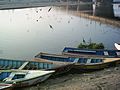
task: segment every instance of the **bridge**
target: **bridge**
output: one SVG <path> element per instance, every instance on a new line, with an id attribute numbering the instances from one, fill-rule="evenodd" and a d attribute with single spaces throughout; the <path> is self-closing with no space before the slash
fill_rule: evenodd
<path id="1" fill-rule="evenodd" d="M 44 1 L 40 0 L 36 0 L 34 1 L 32 0 L 28 2 L 29 1 L 25 2 L 24 0 L 21 1 L 21 0 L 18 1 L 14 0 L 15 1 L 11 0 L 7 0 L 6 2 L 4 1 L 3 3 L 3 0 L 1 1 L 0 2 L 0 9 L 12 9 L 21 8 L 36 7 L 51 6 L 58 6 L 73 5 L 91 5 L 94 3 L 92 2 L 83 2 L 79 0 L 75 1 L 69 1 L 71 0 L 64 1 L 58 0 L 60 1 L 52 0 L 42 0 Z"/>
<path id="2" fill-rule="evenodd" d="M 112 7 L 113 0 L 0 0 L 0 8 L 1 10 L 6 9 L 10 9 L 25 8 L 37 7 L 52 6 L 66 6 L 66 7 L 68 10 L 70 6 L 77 6 L 76 10 L 78 11 L 81 10 L 84 12 L 91 12 L 92 8 L 94 13 L 94 15 L 101 16 L 114 17 L 113 12 L 113 5 Z M 91 6 L 93 6 L 94 3 L 94 10 L 93 7 Z"/>

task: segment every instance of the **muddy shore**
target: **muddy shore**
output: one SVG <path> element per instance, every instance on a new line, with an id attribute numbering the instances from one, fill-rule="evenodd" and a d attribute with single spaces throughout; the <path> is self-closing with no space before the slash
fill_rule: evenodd
<path id="1" fill-rule="evenodd" d="M 63 75 L 59 77 L 51 78 L 44 82 L 35 86 L 24 88 L 21 90 L 119 90 L 120 86 L 120 66 L 118 67 L 107 68 L 105 69 L 93 72 L 85 73 L 71 73 L 64 75 Z"/>

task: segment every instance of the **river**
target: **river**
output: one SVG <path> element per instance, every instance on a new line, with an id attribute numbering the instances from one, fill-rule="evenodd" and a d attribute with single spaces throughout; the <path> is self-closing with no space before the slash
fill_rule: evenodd
<path id="1" fill-rule="evenodd" d="M 92 40 L 92 42 L 100 43 L 104 44 L 106 48 L 110 49 L 114 49 L 114 43 L 116 42 L 120 42 L 120 28 L 115 27 L 110 25 L 103 24 L 99 22 L 94 21 L 74 15 L 67 10 L 63 10 L 63 8 L 59 7 L 54 7 L 50 6 L 52 7 L 46 7 L 30 8 L 22 9 L 4 10 L 0 10 L 0 56 L 1 58 L 18 59 L 30 59 L 40 52 L 57 53 L 61 53 L 62 49 L 65 47 L 77 47 L 80 42 L 82 42 L 83 38 L 88 42 L 90 41 L 88 40 Z"/>

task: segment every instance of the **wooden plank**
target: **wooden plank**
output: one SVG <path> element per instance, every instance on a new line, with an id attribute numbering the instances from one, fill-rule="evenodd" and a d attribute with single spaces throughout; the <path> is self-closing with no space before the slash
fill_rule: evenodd
<path id="1" fill-rule="evenodd" d="M 21 70 L 30 62 L 26 62 L 24 63 L 23 64 L 20 68 L 19 66 L 19 70 Z"/>
<path id="2" fill-rule="evenodd" d="M 120 58 L 105 58 L 104 60 L 104 64 L 105 63 L 111 62 L 120 61 Z"/>
<path id="3" fill-rule="evenodd" d="M 46 59 L 36 58 L 31 59 L 34 61 L 41 62 L 45 63 L 45 62 L 49 64 L 50 64 L 63 65 L 68 64 L 72 64 L 72 62 L 67 62 L 55 61 L 51 61 Z"/>

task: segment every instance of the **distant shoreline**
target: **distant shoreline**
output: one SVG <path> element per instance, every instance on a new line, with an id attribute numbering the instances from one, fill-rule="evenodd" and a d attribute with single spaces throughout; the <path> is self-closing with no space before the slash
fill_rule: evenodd
<path id="1" fill-rule="evenodd" d="M 102 17 L 90 15 L 90 14 L 79 12 L 73 14 L 84 18 L 85 18 L 89 19 L 100 22 L 100 23 L 107 24 L 120 28 L 120 20 L 119 20 L 112 18 L 111 19 L 109 18 Z"/>
<path id="2" fill-rule="evenodd" d="M 60 6 L 69 4 L 66 2 L 32 2 L 34 3 L 31 2 L 29 3 L 12 3 L 4 4 L 0 4 L 0 10 L 4 10 L 13 9 L 28 8 L 39 7 L 52 6 Z M 79 5 L 76 3 L 68 3 L 71 5 Z"/>
<path id="3" fill-rule="evenodd" d="M 54 5 L 59 6 L 63 5 L 61 4 L 63 3 L 60 4 L 59 2 L 51 3 L 40 3 L 36 2 L 38 3 L 24 3 L 16 4 L 18 3 L 14 4 L 4 4 L 2 5 L 1 3 L 0 8 L 0 10 L 3 10 L 16 9 L 31 8 L 39 7 L 52 6 L 56 6 Z M 113 19 L 111 18 L 112 19 L 101 17 L 95 16 L 82 12 L 77 12 L 75 11 L 74 15 L 79 16 L 81 17 L 90 19 L 96 21 L 106 24 L 108 24 L 116 27 L 120 27 L 120 20 Z M 73 10 L 72 12 L 74 12 Z"/>
<path id="4" fill-rule="evenodd" d="M 40 7 L 50 6 L 52 4 L 46 3 L 33 3 L 35 4 L 31 3 L 26 3 L 24 4 L 10 4 L 0 5 L 0 10 L 5 10 L 14 9 L 18 9 L 27 8 Z"/>

